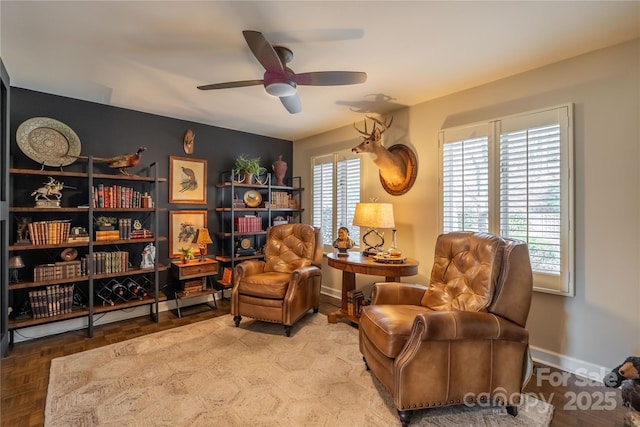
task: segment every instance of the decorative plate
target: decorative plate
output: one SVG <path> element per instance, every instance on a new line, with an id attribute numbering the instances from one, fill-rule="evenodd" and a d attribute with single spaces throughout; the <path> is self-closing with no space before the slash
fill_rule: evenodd
<path id="1" fill-rule="evenodd" d="M 393 257 L 382 255 L 376 255 L 373 257 L 375 262 L 385 263 L 392 264 L 401 264 L 406 262 L 408 258 L 404 257 Z"/>
<path id="2" fill-rule="evenodd" d="M 245 203 L 248 207 L 258 207 L 262 201 L 262 197 L 260 193 L 258 191 L 254 190 L 249 190 L 244 194 L 243 199 Z"/>
<path id="3" fill-rule="evenodd" d="M 40 164 L 55 167 L 60 167 L 68 165 L 77 160 L 76 156 L 80 154 L 81 145 L 78 135 L 69 127 L 65 124 L 55 119 L 43 117 L 34 117 L 23 122 L 18 128 L 16 134 L 18 147 L 30 158 Z"/>

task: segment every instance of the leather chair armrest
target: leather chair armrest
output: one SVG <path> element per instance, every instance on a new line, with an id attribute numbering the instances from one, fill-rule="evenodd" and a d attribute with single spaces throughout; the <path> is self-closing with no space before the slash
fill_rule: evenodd
<path id="1" fill-rule="evenodd" d="M 321 269 L 313 265 L 297 269 L 292 272 L 292 276 L 290 282 L 291 283 L 296 283 L 305 282 L 309 278 L 315 276 L 321 275 Z"/>
<path id="2" fill-rule="evenodd" d="M 494 339 L 518 342 L 528 343 L 528 330 L 508 320 L 487 312 L 447 311 L 434 311 L 416 315 L 413 326 L 413 331 L 422 331 L 422 340 L 436 341 L 455 340 L 483 340 Z"/>
<path id="3" fill-rule="evenodd" d="M 234 284 L 242 278 L 261 273 L 263 272 L 266 264 L 263 260 L 248 260 L 237 264 L 235 268 Z"/>
<path id="4" fill-rule="evenodd" d="M 382 282 L 380 283 L 375 283 L 373 286 L 371 298 L 372 298 L 372 305 L 421 305 L 422 298 L 427 289 L 424 285 L 395 282 Z"/>

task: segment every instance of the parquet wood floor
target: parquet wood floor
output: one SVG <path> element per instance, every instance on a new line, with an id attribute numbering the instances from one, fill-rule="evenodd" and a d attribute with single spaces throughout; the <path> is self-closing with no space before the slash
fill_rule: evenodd
<path id="1" fill-rule="evenodd" d="M 218 301 L 218 311 L 207 309 L 179 318 L 172 312 L 161 312 L 158 323 L 151 322 L 147 317 L 133 319 L 96 327 L 93 338 L 87 338 L 85 330 L 76 331 L 16 344 L 7 357 L 1 360 L 1 412 L 0 425 L 4 427 L 21 427 L 42 426 L 44 421 L 44 410 L 51 359 L 103 346 L 135 337 L 189 324 L 229 313 L 229 300 Z M 524 390 L 553 403 L 555 409 L 552 426 L 562 427 L 603 426 L 623 426 L 626 408 L 622 407 L 619 390 L 608 389 L 601 386 L 585 386 L 584 380 L 568 374 L 565 382 L 560 380 L 561 372 L 539 364 L 534 375 Z M 326 315 L 335 310 L 339 302 L 323 296 L 320 312 Z M 615 408 L 606 409 L 611 405 L 603 397 L 607 393 L 615 393 Z"/>

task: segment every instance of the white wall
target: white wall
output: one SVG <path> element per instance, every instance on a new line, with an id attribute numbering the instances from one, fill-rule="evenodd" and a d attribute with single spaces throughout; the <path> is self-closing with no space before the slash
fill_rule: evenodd
<path id="1" fill-rule="evenodd" d="M 379 202 L 393 202 L 398 232 L 398 246 L 407 255 L 421 261 L 419 275 L 404 280 L 426 284 L 431 270 L 434 246 L 438 231 L 437 217 L 438 131 L 444 128 L 570 102 L 575 106 L 575 144 L 576 216 L 575 220 L 576 248 L 576 296 L 572 298 L 535 292 L 528 323 L 535 358 L 571 371 L 581 368 L 589 370 L 610 368 L 620 363 L 627 355 L 640 355 L 640 249 L 639 245 L 640 171 L 640 40 L 635 40 L 414 106 L 394 111 L 394 124 L 385 135 L 385 146 L 402 143 L 415 149 L 419 165 L 417 180 L 413 188 L 403 196 L 390 196 L 380 185 L 375 167 L 370 159 L 365 159 L 363 202 L 377 196 Z M 358 132 L 348 126 L 294 142 L 294 176 L 301 176 L 308 190 L 303 193 L 304 221 L 310 221 L 311 203 L 310 156 L 352 147 L 359 143 Z M 341 275 L 325 264 L 323 268 L 325 293 L 339 295 Z M 358 277 L 358 287 L 363 287 L 381 278 L 373 277 Z"/>

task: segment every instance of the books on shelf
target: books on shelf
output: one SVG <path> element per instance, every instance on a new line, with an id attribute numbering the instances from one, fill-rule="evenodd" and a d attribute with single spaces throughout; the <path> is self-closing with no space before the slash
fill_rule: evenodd
<path id="1" fill-rule="evenodd" d="M 239 233 L 245 233 L 258 232 L 262 231 L 262 218 L 258 216 L 252 215 L 246 215 L 242 217 L 236 217 L 234 221 L 235 221 L 236 231 Z"/>
<path id="2" fill-rule="evenodd" d="M 68 241 L 71 225 L 70 220 L 52 220 L 50 221 L 37 221 L 28 223 L 29 235 L 32 245 L 49 245 L 65 243 Z"/>
<path id="3" fill-rule="evenodd" d="M 129 270 L 129 252 L 125 251 L 115 251 L 111 252 L 94 252 L 91 260 L 90 265 L 94 274 L 107 274 L 124 272 Z M 89 262 L 86 256 L 83 259 L 85 263 Z"/>
<path id="4" fill-rule="evenodd" d="M 92 203 L 94 208 L 133 208 L 152 207 L 151 197 L 143 194 L 133 188 L 116 185 L 110 185 L 99 184 L 92 187 Z M 143 204 L 143 195 L 145 199 Z"/>
<path id="5" fill-rule="evenodd" d="M 28 295 L 33 317 L 38 318 L 49 317 L 69 313 L 72 311 L 73 304 L 74 284 L 66 285 L 52 285 L 45 288 L 29 291 Z"/>
<path id="6" fill-rule="evenodd" d="M 82 276 L 81 261 L 79 260 L 74 260 L 70 261 L 65 261 L 49 264 L 35 265 L 33 272 L 33 281 L 57 280 L 78 277 Z"/>

